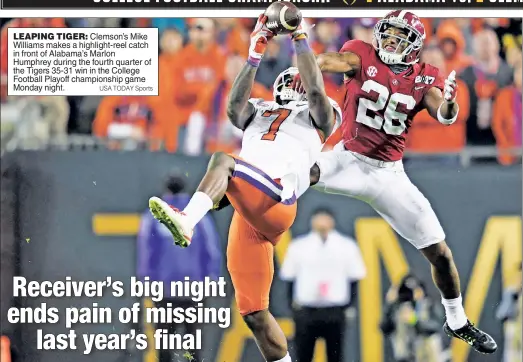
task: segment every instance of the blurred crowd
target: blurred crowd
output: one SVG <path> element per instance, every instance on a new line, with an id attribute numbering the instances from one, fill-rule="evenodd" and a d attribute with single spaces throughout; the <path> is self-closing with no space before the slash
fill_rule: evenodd
<path id="1" fill-rule="evenodd" d="M 93 135 L 112 148 L 124 149 L 140 147 L 194 155 L 219 151 L 233 152 L 238 148 L 242 134 L 227 121 L 225 103 L 231 85 L 247 56 L 249 38 L 255 19 L 222 18 L 218 19 L 201 18 L 195 19 L 169 18 L 144 19 L 96 18 L 80 19 L 33 18 L 29 19 L 2 19 L 1 49 L 2 95 L 2 149 L 27 148 L 40 148 L 52 141 L 67 139 L 67 135 Z M 487 19 L 423 19 L 427 34 L 422 60 L 438 67 L 445 76 L 454 70 L 458 73 L 460 114 L 455 125 L 446 127 L 433 120 L 425 111 L 417 115 L 407 137 L 409 151 L 442 155 L 441 160 L 449 160 L 449 153 L 457 154 L 466 146 L 496 146 L 501 152 L 496 160 L 505 166 L 521 160 L 509 151 L 521 147 L 522 127 L 522 19 L 491 18 Z M 7 27 L 153 27 L 159 29 L 159 97 L 138 96 L 76 97 L 51 96 L 17 97 L 6 96 L 7 48 Z M 372 42 L 375 18 L 356 19 L 305 19 L 315 53 L 337 51 L 346 40 L 357 39 Z M 277 75 L 295 62 L 293 50 L 288 37 L 280 36 L 270 43 L 257 75 L 252 97 L 272 99 L 272 85 Z M 325 75 L 325 82 L 329 96 L 341 104 L 344 96 L 341 76 Z"/>

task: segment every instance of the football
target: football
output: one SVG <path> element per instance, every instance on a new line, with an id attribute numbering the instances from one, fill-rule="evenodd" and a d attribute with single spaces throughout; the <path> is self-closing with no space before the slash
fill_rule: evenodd
<path id="1" fill-rule="evenodd" d="M 271 4 L 264 13 L 267 16 L 266 27 L 274 33 L 277 34 L 289 34 L 296 30 L 302 21 L 302 15 L 300 10 L 292 3 L 283 1 L 279 1 Z"/>

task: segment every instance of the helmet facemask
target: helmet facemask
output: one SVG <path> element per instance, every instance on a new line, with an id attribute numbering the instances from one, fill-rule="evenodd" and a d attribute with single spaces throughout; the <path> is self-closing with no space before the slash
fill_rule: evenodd
<path id="1" fill-rule="evenodd" d="M 423 35 L 414 28 L 403 23 L 399 20 L 389 19 L 382 19 L 374 26 L 374 34 L 373 45 L 381 59 L 385 64 L 392 65 L 396 64 L 409 65 L 417 63 L 419 60 L 417 56 L 411 57 L 407 57 L 411 54 L 418 54 L 423 45 Z M 385 40 L 389 38 L 395 38 L 397 44 L 394 51 L 385 49 L 384 44 Z M 390 32 L 391 27 L 392 28 L 400 29 L 404 35 L 395 35 Z"/>
<path id="2" fill-rule="evenodd" d="M 283 104 L 290 101 L 303 101 L 307 100 L 306 95 L 304 90 L 295 88 L 295 84 L 294 80 L 295 76 L 299 73 L 297 67 L 291 67 L 279 74 L 274 83 L 273 88 L 273 93 L 275 101 L 279 104 Z"/>

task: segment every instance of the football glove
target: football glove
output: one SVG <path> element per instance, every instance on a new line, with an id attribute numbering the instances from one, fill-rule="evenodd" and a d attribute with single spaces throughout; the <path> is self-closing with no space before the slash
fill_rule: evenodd
<path id="1" fill-rule="evenodd" d="M 253 66 L 257 67 L 261 61 L 266 50 L 267 45 L 270 40 L 275 36 L 270 30 L 265 27 L 265 24 L 267 20 L 267 16 L 263 14 L 259 16 L 259 17 L 255 27 L 253 31 L 250 36 L 251 40 L 250 39 L 249 55 L 248 62 Z"/>
<path id="2" fill-rule="evenodd" d="M 444 84 L 444 91 L 443 93 L 445 101 L 449 103 L 453 103 L 455 101 L 457 93 L 457 91 L 456 72 L 453 70 L 449 75 L 445 81 Z"/>

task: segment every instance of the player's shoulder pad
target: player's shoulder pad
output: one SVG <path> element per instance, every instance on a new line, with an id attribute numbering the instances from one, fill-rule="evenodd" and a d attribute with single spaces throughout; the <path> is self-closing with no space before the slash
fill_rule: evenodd
<path id="1" fill-rule="evenodd" d="M 373 46 L 361 40 L 350 40 L 346 42 L 345 42 L 341 49 L 340 48 L 340 53 L 349 52 L 354 53 L 360 56 L 368 54 L 370 51 L 374 50 Z"/>
<path id="2" fill-rule="evenodd" d="M 440 69 L 432 65 L 426 63 L 422 63 L 421 65 L 420 74 L 421 75 L 436 77 L 440 76 Z"/>
<path id="3" fill-rule="evenodd" d="M 308 108 L 309 106 L 309 105 L 308 101 L 300 101 L 298 102 L 292 102 L 290 103 L 291 107 L 292 107 L 298 110 L 302 110 Z"/>
<path id="4" fill-rule="evenodd" d="M 273 108 L 277 109 L 276 108 L 280 107 L 291 110 L 292 112 L 299 113 L 305 112 L 309 110 L 309 106 L 308 101 L 292 101 L 288 103 L 283 107 L 281 106 L 275 102 L 274 101 L 275 107 Z"/>
<path id="5" fill-rule="evenodd" d="M 256 107 L 258 105 L 263 102 L 263 99 L 259 98 L 251 98 L 247 101 L 250 103 L 254 106 Z"/>
<path id="6" fill-rule="evenodd" d="M 275 102 L 271 101 L 267 101 L 261 98 L 252 98 L 248 100 L 255 108 L 256 109 L 270 109 L 274 108 L 274 106 Z"/>

